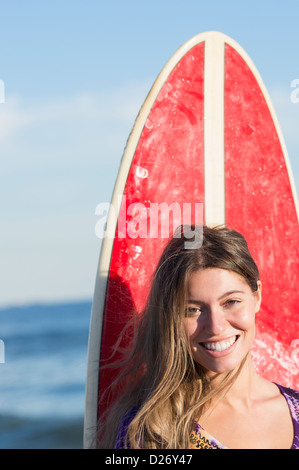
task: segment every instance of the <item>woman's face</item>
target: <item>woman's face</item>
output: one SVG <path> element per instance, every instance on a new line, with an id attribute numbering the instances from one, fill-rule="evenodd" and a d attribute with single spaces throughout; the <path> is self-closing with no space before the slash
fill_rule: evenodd
<path id="1" fill-rule="evenodd" d="M 188 307 L 184 321 L 184 327 L 191 346 L 193 359 L 207 370 L 218 373 L 222 373 L 236 368 L 241 362 L 249 351 L 255 336 L 255 314 L 259 310 L 261 301 L 261 283 L 258 281 L 258 291 L 254 294 L 243 277 L 231 271 L 217 268 L 209 268 L 192 273 L 189 283 Z"/>

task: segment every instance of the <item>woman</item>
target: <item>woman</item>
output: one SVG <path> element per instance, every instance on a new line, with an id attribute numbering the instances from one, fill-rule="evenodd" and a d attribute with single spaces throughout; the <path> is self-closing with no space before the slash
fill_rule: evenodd
<path id="1" fill-rule="evenodd" d="M 228 228 L 213 228 L 203 227 L 203 242 L 200 248 L 186 249 L 184 242 L 194 231 L 194 227 L 188 229 L 182 228 L 167 245 L 157 267 L 146 307 L 140 321 L 132 350 L 126 362 L 121 364 L 122 378 L 129 377 L 127 390 L 114 406 L 106 423 L 106 428 L 100 428 L 100 447 L 133 448 L 287 448 L 299 448 L 298 392 L 277 385 L 264 379 L 256 374 L 251 359 L 250 350 L 255 334 L 255 318 L 260 308 L 262 287 L 257 267 L 249 252 L 244 236 Z"/>

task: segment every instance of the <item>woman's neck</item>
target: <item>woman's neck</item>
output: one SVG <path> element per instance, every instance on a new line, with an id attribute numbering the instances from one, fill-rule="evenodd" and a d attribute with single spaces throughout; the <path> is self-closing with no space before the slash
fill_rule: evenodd
<path id="1" fill-rule="evenodd" d="M 212 401 L 211 405 L 212 407 L 221 402 L 233 406 L 250 406 L 251 402 L 259 392 L 259 387 L 261 379 L 256 373 L 249 353 L 244 364 L 240 366 L 242 368 L 236 370 L 232 375 L 227 387 L 219 392 Z M 223 380 L 225 374 L 216 374 L 211 377 L 211 384 L 212 388 L 218 387 Z"/>

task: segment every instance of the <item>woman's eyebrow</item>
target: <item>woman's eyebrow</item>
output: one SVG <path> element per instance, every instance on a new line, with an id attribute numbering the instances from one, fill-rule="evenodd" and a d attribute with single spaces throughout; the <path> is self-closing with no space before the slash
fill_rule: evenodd
<path id="1" fill-rule="evenodd" d="M 245 292 L 240 290 L 231 290 L 226 292 L 219 297 L 218 300 L 221 300 L 226 297 L 232 294 L 237 294 L 237 293 L 241 294 L 245 294 Z M 205 303 L 205 302 L 200 300 L 189 298 L 188 301 L 188 303 L 190 303 L 198 305 L 204 305 Z"/>
<path id="2" fill-rule="evenodd" d="M 223 299 L 223 298 L 232 294 L 240 293 L 241 294 L 245 294 L 245 292 L 240 290 L 231 290 L 233 291 L 229 291 L 220 296 L 218 299 L 219 300 Z"/>
<path id="3" fill-rule="evenodd" d="M 198 300 L 192 299 L 188 299 L 188 303 L 191 303 L 197 305 L 201 305 L 205 304 L 205 302 Z"/>

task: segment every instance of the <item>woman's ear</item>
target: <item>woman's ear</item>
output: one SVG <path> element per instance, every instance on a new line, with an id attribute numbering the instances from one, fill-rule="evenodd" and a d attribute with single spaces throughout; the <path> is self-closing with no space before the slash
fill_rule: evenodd
<path id="1" fill-rule="evenodd" d="M 257 298 L 256 313 L 260 310 L 261 303 L 262 299 L 262 284 L 260 280 L 259 279 L 257 283 L 258 287 L 258 288 L 255 294 Z"/>

